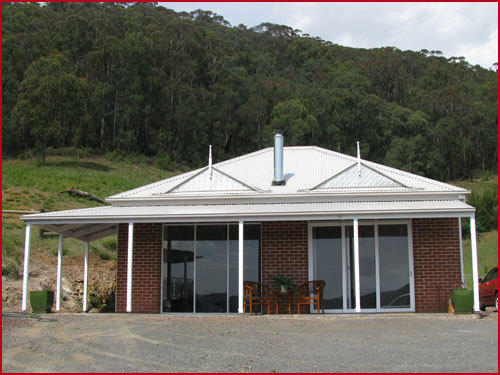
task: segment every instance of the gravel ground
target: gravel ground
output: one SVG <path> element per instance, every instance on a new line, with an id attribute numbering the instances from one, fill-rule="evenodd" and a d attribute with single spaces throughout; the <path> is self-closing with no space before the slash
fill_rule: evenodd
<path id="1" fill-rule="evenodd" d="M 4 317 L 2 321 L 2 372 L 498 372 L 498 343 L 497 312 L 480 319 L 472 315 L 453 316 L 445 314 L 309 315 L 250 316 L 228 315 L 136 315 L 114 314 L 53 314 L 42 316 L 56 321 Z"/>

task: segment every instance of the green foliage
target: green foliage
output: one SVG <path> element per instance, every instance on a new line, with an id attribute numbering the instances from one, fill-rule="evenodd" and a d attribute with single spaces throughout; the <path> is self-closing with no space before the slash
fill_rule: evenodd
<path id="1" fill-rule="evenodd" d="M 265 23 L 249 29 L 243 25 L 234 28 L 221 16 L 208 11 L 178 13 L 153 3 L 122 4 L 118 3 L 13 3 L 3 5 L 2 41 L 3 91 L 3 154 L 31 159 L 35 155 L 41 158 L 40 169 L 51 149 L 86 150 L 70 155 L 81 159 L 91 150 L 114 162 L 126 160 L 133 164 L 142 164 L 152 159 L 163 170 L 179 169 L 183 166 L 195 167 L 206 164 L 208 145 L 212 145 L 215 162 L 270 146 L 273 129 L 285 131 L 285 145 L 311 144 L 354 155 L 356 141 L 360 141 L 363 158 L 442 180 L 470 178 L 478 173 L 497 172 L 497 73 L 471 64 L 459 58 L 445 59 L 439 51 L 402 51 L 392 47 L 361 49 L 345 47 L 306 35 L 288 26 Z"/>
<path id="2" fill-rule="evenodd" d="M 476 209 L 476 220 L 477 230 L 481 232 L 486 232 L 496 228 L 498 223 L 498 202 L 497 187 L 493 188 L 487 189 L 479 193 L 474 191 L 467 199 L 467 203 L 475 207 Z"/>
<path id="3" fill-rule="evenodd" d="M 173 164 L 171 159 L 169 155 L 162 151 L 157 154 L 157 155 L 155 159 L 155 166 L 161 169 L 165 170 L 169 170 Z"/>
<path id="4" fill-rule="evenodd" d="M 292 279 L 279 274 L 271 276 L 271 281 L 273 285 L 273 289 L 277 290 L 281 290 L 280 289 L 282 285 L 284 287 L 286 291 L 296 291 L 297 289 L 296 282 Z"/>
<path id="5" fill-rule="evenodd" d="M 117 239 L 113 237 L 114 238 L 107 238 L 102 240 L 102 245 L 107 251 L 116 253 L 117 249 Z"/>
<path id="6" fill-rule="evenodd" d="M 484 277 L 487 271 L 498 264 L 498 234 L 496 230 L 478 234 L 478 269 L 479 273 L 478 277 Z M 463 243 L 464 261 L 464 271 L 467 285 L 470 289 L 472 286 L 472 268 L 471 247 L 469 239 L 464 239 Z"/>
<path id="7" fill-rule="evenodd" d="M 114 281 L 113 284 L 110 286 L 99 289 L 96 285 L 90 285 L 88 288 L 88 303 L 90 308 L 95 308 L 99 312 L 114 312 L 115 308 L 115 301 L 116 285 Z"/>

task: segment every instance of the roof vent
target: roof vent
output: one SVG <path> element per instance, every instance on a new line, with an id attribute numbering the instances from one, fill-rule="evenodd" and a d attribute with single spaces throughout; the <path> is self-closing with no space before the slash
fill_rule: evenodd
<path id="1" fill-rule="evenodd" d="M 277 130 L 274 137 L 274 179 L 272 183 L 274 185 L 284 185 L 285 181 L 283 175 L 283 136 L 281 131 Z"/>

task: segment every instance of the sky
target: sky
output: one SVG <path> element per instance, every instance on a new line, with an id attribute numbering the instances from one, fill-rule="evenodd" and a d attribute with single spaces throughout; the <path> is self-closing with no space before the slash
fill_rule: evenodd
<path id="1" fill-rule="evenodd" d="M 492 64 L 498 61 L 498 16 L 497 3 L 358 3 L 242 3 L 196 2 L 181 3 L 177 2 L 164 2 L 160 5 L 179 11 L 190 11 L 198 9 L 210 10 L 222 16 L 234 26 L 241 24 L 251 27 L 266 22 L 290 26 L 310 35 L 319 37 L 337 44 L 352 47 L 369 48 L 391 46 L 404 50 L 420 51 L 422 49 L 441 51 L 445 57 L 462 56 L 472 65 L 478 64 L 486 68 L 491 68 Z"/>

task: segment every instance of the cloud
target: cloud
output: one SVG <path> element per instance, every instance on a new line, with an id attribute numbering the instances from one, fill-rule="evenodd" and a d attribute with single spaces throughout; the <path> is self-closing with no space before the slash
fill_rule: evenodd
<path id="1" fill-rule="evenodd" d="M 353 47 L 370 48 L 388 46 L 392 46 L 405 50 L 441 50 L 446 57 L 463 56 L 473 65 L 479 64 L 487 68 L 497 61 L 498 51 L 498 16 L 496 3 L 452 3 L 445 3 L 163 3 L 164 6 L 179 10 L 209 9 L 223 16 L 234 25 L 242 23 L 250 27 L 266 22 L 288 25 L 312 36 L 318 36 L 331 42 Z"/>

